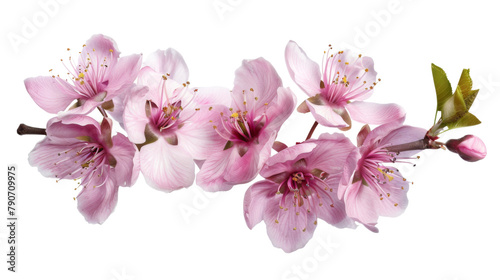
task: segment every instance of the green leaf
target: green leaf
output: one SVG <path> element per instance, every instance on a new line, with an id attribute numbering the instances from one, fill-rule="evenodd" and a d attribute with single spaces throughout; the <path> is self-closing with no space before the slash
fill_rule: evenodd
<path id="1" fill-rule="evenodd" d="M 469 74 L 470 70 L 468 69 L 463 69 L 458 85 L 460 87 L 462 94 L 464 97 L 464 99 L 466 99 L 470 92 L 472 88 L 472 84 L 473 84 L 472 80 Z"/>
<path id="2" fill-rule="evenodd" d="M 457 87 L 454 95 L 444 103 L 442 109 L 442 124 L 443 126 L 457 121 L 467 113 L 467 108 L 461 92 L 460 87 Z"/>
<path id="3" fill-rule="evenodd" d="M 479 91 L 479 89 L 475 89 L 477 90 L 471 90 L 467 96 L 464 95 L 464 99 L 467 109 L 468 110 L 469 110 L 473 103 Z"/>
<path id="4" fill-rule="evenodd" d="M 445 103 L 452 95 L 452 88 L 444 70 L 434 64 L 431 64 L 432 72 L 437 99 L 437 111 L 441 111 Z"/>
<path id="5" fill-rule="evenodd" d="M 468 112 L 463 116 L 463 117 L 456 121 L 457 122 L 450 123 L 447 125 L 449 129 L 453 129 L 457 128 L 464 127 L 472 126 L 480 124 L 481 122 L 477 117 L 472 114 Z"/>

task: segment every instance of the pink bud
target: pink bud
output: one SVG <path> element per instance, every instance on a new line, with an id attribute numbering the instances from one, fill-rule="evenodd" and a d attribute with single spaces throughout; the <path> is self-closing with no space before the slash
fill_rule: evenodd
<path id="1" fill-rule="evenodd" d="M 451 152 L 458 153 L 462 159 L 470 162 L 474 162 L 483 159 L 487 153 L 485 145 L 481 139 L 473 135 L 467 135 L 459 139 L 455 139 L 449 140 L 446 144 L 446 146 Z"/>

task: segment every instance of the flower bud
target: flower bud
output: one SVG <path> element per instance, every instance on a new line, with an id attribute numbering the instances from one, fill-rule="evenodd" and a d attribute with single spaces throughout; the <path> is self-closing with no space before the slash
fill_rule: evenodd
<path id="1" fill-rule="evenodd" d="M 481 139 L 473 135 L 467 135 L 459 139 L 455 139 L 449 140 L 446 144 L 446 146 L 451 152 L 458 153 L 462 159 L 470 162 L 474 162 L 483 159 L 487 153 L 485 145 Z"/>

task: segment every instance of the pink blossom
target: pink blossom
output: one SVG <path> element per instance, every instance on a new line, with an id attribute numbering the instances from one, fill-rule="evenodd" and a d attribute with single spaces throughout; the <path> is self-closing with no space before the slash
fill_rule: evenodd
<path id="1" fill-rule="evenodd" d="M 310 140 L 282 150 L 267 161 L 260 173 L 265 179 L 254 184 L 246 191 L 244 202 L 244 213 L 247 225 L 251 229 L 263 219 L 265 223 L 268 235 L 274 246 L 282 249 L 286 252 L 291 252 L 303 247 L 312 236 L 316 227 L 318 218 L 322 219 L 334 226 L 341 228 L 355 226 L 353 220 L 347 217 L 343 201 L 337 198 L 337 190 L 343 169 L 343 165 L 348 155 L 355 147 L 346 137 L 340 134 L 322 134 L 318 140 Z"/>
<path id="2" fill-rule="evenodd" d="M 241 67 L 237 69 L 233 89 L 230 95 L 232 99 L 230 107 L 222 106 L 212 108 L 219 114 L 215 118 L 210 119 L 211 125 L 219 135 L 224 144 L 215 149 L 209 157 L 202 164 L 200 171 L 197 175 L 197 184 L 208 191 L 223 191 L 231 189 L 233 185 L 250 182 L 255 177 L 270 155 L 272 145 L 279 129 L 283 123 L 291 114 L 295 105 L 295 97 L 289 88 L 282 88 L 282 81 L 271 64 L 263 58 L 252 60 L 245 60 Z"/>
<path id="3" fill-rule="evenodd" d="M 195 174 L 194 160 L 205 160 L 213 149 L 224 144 L 208 123 L 208 119 L 213 117 L 215 113 L 204 104 L 213 100 L 210 89 L 195 90 L 189 89 L 188 74 L 188 69 L 181 55 L 173 49 L 163 51 L 159 50 L 150 56 L 146 62 L 147 66 L 140 70 L 138 81 L 140 86 L 147 86 L 148 90 L 134 94 L 128 99 L 123 115 L 124 125 L 130 140 L 140 146 L 140 154 L 141 170 L 148 184 L 157 189 L 168 192 L 182 188 L 189 187 L 194 182 Z"/>
<path id="4" fill-rule="evenodd" d="M 294 41 L 290 41 L 287 45 L 285 52 L 286 63 L 291 76 L 297 85 L 310 97 L 298 107 L 298 111 L 303 113 L 311 112 L 318 123 L 325 126 L 349 129 L 351 125 L 351 118 L 361 123 L 378 124 L 383 124 L 405 116 L 404 110 L 396 104 L 378 104 L 361 101 L 371 96 L 373 89 L 381 79 L 376 79 L 377 73 L 374 69 L 372 58 L 354 54 L 349 51 L 340 51 L 334 54 L 330 54 L 331 48 L 325 52 L 321 70 L 318 64 L 310 59 L 306 54 Z"/>
<path id="5" fill-rule="evenodd" d="M 467 135 L 459 139 L 454 139 L 447 141 L 446 146 L 449 150 L 460 155 L 461 158 L 465 160 L 470 162 L 474 162 L 483 159 L 487 153 L 485 145 L 481 139 L 473 135 Z"/>
<path id="6" fill-rule="evenodd" d="M 395 166 L 395 163 L 409 163 L 416 151 L 396 152 L 388 152 L 388 147 L 412 142 L 418 140 L 423 139 L 426 133 L 425 129 L 402 125 L 404 117 L 391 123 L 382 125 L 371 131 L 368 125 L 364 126 L 358 135 L 358 148 L 352 151 L 348 158 L 344 167 L 343 177 L 339 186 L 338 198 L 344 200 L 348 216 L 362 223 L 368 228 L 374 231 L 379 231 L 375 227 L 379 216 L 395 217 L 404 212 L 408 203 L 407 194 L 410 184 L 403 176 Z"/>
<path id="7" fill-rule="evenodd" d="M 142 56 L 137 54 L 121 57 L 114 41 L 103 35 L 94 35 L 84 45 L 76 64 L 69 57 L 69 65 L 64 65 L 71 79 L 71 83 L 58 76 L 42 76 L 26 79 L 25 84 L 27 91 L 33 99 L 41 108 L 50 113 L 57 113 L 66 109 L 72 102 L 76 101 L 67 113 L 87 114 L 97 107 L 102 106 L 112 109 L 112 99 L 118 96 L 132 86 L 141 66 Z"/>
<path id="8" fill-rule="evenodd" d="M 29 161 L 32 166 L 36 166 L 43 176 L 61 179 L 81 179 L 78 188 L 82 189 L 77 197 L 78 203 L 78 209 L 89 223 L 103 223 L 108 217 L 116 206 L 119 186 L 129 186 L 133 185 L 138 176 L 139 171 L 135 157 L 136 148 L 125 136 L 119 133 L 111 138 L 112 121 L 106 117 L 101 124 L 89 117 L 81 115 L 69 115 L 61 118 L 53 118 L 48 122 L 46 131 L 47 135 L 45 139 L 38 143 L 29 155 Z"/>

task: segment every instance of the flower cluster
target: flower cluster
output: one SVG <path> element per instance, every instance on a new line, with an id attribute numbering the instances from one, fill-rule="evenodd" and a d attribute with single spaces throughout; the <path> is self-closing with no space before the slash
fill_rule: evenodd
<path id="1" fill-rule="evenodd" d="M 478 161 L 486 156 L 486 147 L 479 138 L 469 135 L 442 143 L 437 141 L 442 133 L 451 129 L 479 124 L 479 120 L 468 112 L 479 90 L 473 90 L 468 69 L 464 71 L 454 94 L 442 68 L 432 65 L 438 103 L 434 124 L 428 129 L 404 125 L 405 111 L 397 104 L 378 104 L 364 101 L 373 94 L 375 86 L 380 82 L 372 59 L 347 50 L 334 51 L 331 46 L 324 52 L 321 66 L 309 58 L 296 42 L 290 41 L 285 48 L 286 63 L 290 76 L 308 97 L 296 107 L 296 96 L 282 81 L 274 67 L 264 58 L 245 60 L 236 71 L 232 90 L 221 87 L 195 87 L 188 81 L 189 70 L 182 56 L 174 49 L 158 50 L 143 60 L 141 53 L 122 57 L 113 39 L 102 35 L 95 35 L 86 42 L 76 61 L 71 58 L 63 64 L 67 71 L 67 79 L 56 75 L 25 79 L 26 91 L 42 109 L 55 115 L 43 129 L 20 125 L 18 134 L 42 134 L 46 137 L 37 144 L 29 155 L 30 164 L 37 167 L 42 175 L 53 178 L 79 180 L 78 209 L 89 223 L 104 223 L 116 206 L 119 187 L 132 187 L 141 172 L 149 186 L 167 192 L 189 187 L 195 183 L 207 192 L 228 191 L 235 186 L 251 182 L 260 174 L 263 180 L 253 183 L 247 190 L 243 200 L 244 218 L 250 229 L 264 220 L 271 243 L 289 253 L 303 247 L 313 235 L 319 218 L 338 228 L 354 228 L 359 224 L 375 232 L 379 216 L 395 217 L 403 213 L 408 204 L 407 194 L 411 184 L 398 169 L 399 164 L 414 164 L 418 152 L 427 149 L 448 149 L 468 161 Z M 295 109 L 302 113 L 311 113 L 315 120 L 306 140 L 289 147 L 277 140 L 280 128 Z M 364 124 L 354 144 L 342 133 L 352 128 L 352 120 Z M 342 132 L 323 133 L 317 138 L 311 138 L 317 124 Z M 118 123 L 125 132 L 113 135 L 113 123 Z M 90 116 L 95 110 L 101 114 L 100 122 Z M 378 125 L 373 131 L 369 125 Z"/>

